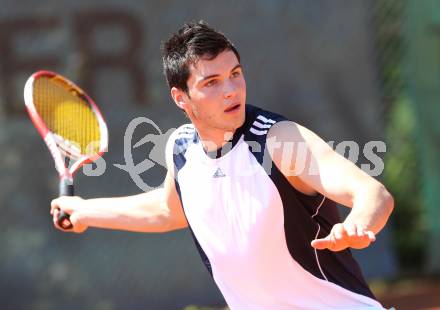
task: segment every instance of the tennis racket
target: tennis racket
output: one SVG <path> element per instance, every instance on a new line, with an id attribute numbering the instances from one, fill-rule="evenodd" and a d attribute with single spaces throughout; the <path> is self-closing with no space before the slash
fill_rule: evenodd
<path id="1" fill-rule="evenodd" d="M 75 84 L 64 77 L 53 72 L 45 71 L 38 71 L 30 76 L 25 84 L 24 93 L 25 104 L 30 118 L 45 142 L 55 162 L 55 166 L 60 176 L 59 191 L 59 196 L 74 196 L 73 176 L 82 165 L 95 161 L 108 149 L 108 132 L 106 124 L 97 106 L 91 98 Z M 69 219 L 69 215 L 61 210 L 57 221 L 59 226 L 65 229 L 71 229 L 72 225 Z"/>

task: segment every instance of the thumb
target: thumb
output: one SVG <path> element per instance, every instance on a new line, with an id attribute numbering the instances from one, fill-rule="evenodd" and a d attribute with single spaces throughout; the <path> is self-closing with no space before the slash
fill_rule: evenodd
<path id="1" fill-rule="evenodd" d="M 73 232 L 77 233 L 81 233 L 87 230 L 88 227 L 82 223 L 78 214 L 79 213 L 73 213 L 71 217 L 70 218 L 70 222 L 72 223 L 73 227 Z"/>
<path id="2" fill-rule="evenodd" d="M 330 235 L 326 237 L 325 238 L 312 240 L 311 245 L 314 248 L 320 250 L 326 249 L 330 249 L 332 246 L 334 242 L 331 239 Z"/>

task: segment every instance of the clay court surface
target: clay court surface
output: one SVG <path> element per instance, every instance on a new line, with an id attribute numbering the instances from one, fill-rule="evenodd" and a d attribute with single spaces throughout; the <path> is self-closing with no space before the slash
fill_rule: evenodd
<path id="1" fill-rule="evenodd" d="M 386 283 L 380 282 L 371 284 L 371 287 L 377 297 L 384 306 L 388 308 L 394 307 L 397 310 L 440 310 L 440 279 L 433 280 L 400 280 L 393 283 Z M 229 310 L 229 308 L 210 308 L 189 306 L 184 310 Z"/>
<path id="2" fill-rule="evenodd" d="M 418 280 L 416 281 L 402 281 L 388 286 L 381 292 L 376 294 L 383 305 L 389 307 L 393 306 L 397 310 L 427 310 L 440 309 L 440 280 L 432 281 Z"/>

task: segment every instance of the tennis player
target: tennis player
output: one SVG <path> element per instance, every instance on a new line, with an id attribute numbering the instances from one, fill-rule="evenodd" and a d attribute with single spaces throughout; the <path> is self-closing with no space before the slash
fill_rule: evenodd
<path id="1" fill-rule="evenodd" d="M 189 227 L 202 259 L 232 310 L 341 309 L 383 309 L 370 290 L 358 265 L 350 253 L 350 248 L 361 249 L 369 246 L 386 223 L 393 208 L 393 199 L 384 186 L 331 149 L 322 139 L 308 129 L 277 114 L 246 104 L 246 83 L 238 51 L 226 37 L 202 22 L 185 25 L 166 41 L 163 48 L 163 66 L 174 103 L 190 118 L 191 123 L 180 127 L 170 136 L 165 153 L 168 170 L 163 188 L 133 196 L 116 198 L 84 199 L 77 197 L 62 197 L 52 201 L 51 210 L 55 226 L 62 230 L 56 223 L 60 208 L 69 214 L 73 227 L 70 231 L 80 233 L 91 227 L 144 232 L 166 232 Z M 335 207 L 337 203 L 351 208 L 349 215 L 342 222 Z"/>

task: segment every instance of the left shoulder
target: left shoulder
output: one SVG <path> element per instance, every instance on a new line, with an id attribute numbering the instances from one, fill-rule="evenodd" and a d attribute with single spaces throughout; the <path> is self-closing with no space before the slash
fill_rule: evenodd
<path id="1" fill-rule="evenodd" d="M 281 143 L 305 143 L 305 146 L 310 149 L 316 148 L 321 150 L 326 143 L 316 134 L 311 130 L 295 122 L 280 114 L 259 108 L 251 105 L 246 105 L 246 122 L 245 126 L 249 140 L 256 140 L 268 146 L 269 149 L 272 149 Z"/>
<path id="2" fill-rule="evenodd" d="M 319 167 L 322 167 L 323 159 L 327 158 L 334 153 L 330 146 L 310 130 L 294 122 L 285 120 L 277 123 L 272 126 L 269 131 L 266 138 L 266 147 L 269 155 L 273 162 L 294 188 L 306 195 L 314 195 L 318 192 L 324 193 L 319 186 L 315 184 L 315 172 L 320 174 Z"/>
<path id="3" fill-rule="evenodd" d="M 247 122 L 256 121 L 273 124 L 280 121 L 287 120 L 287 118 L 280 114 L 260 108 L 249 104 L 247 104 L 246 107 L 246 120 Z"/>
<path id="4" fill-rule="evenodd" d="M 310 148 L 317 144 L 322 146 L 323 140 L 319 136 L 309 129 L 299 124 L 289 120 L 284 120 L 274 124 L 269 130 L 267 134 L 267 143 L 304 143 Z"/>
<path id="5" fill-rule="evenodd" d="M 245 127 L 250 135 L 262 138 L 266 137 L 270 129 L 275 125 L 280 122 L 287 121 L 287 118 L 279 114 L 256 107 L 252 105 L 246 105 L 246 122 Z"/>

